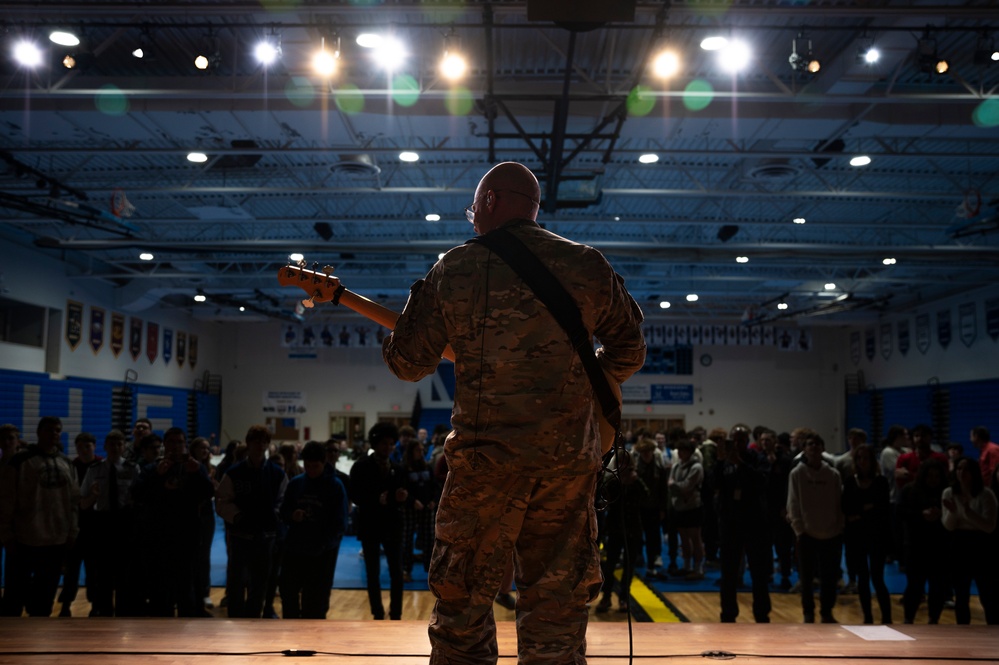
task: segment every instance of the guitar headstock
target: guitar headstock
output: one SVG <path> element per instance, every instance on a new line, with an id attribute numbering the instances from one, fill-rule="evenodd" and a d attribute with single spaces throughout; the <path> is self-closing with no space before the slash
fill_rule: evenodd
<path id="1" fill-rule="evenodd" d="M 307 269 L 305 261 L 301 261 L 296 265 L 288 265 L 281 268 L 278 275 L 278 282 L 283 286 L 297 286 L 308 294 L 309 298 L 302 301 L 303 305 L 310 308 L 314 306 L 314 302 L 326 302 L 333 301 L 337 294 L 338 289 L 343 288 L 340 281 L 333 273 L 333 266 L 324 266 L 321 270 L 317 270 L 319 264 L 313 263 L 313 269 Z"/>

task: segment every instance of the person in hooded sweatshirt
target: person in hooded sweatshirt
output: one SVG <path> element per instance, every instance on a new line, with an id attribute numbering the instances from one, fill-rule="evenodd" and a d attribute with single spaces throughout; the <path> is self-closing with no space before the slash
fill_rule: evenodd
<path id="1" fill-rule="evenodd" d="M 803 455 L 804 463 L 796 465 L 790 474 L 787 504 L 788 518 L 797 539 L 803 615 L 805 623 L 815 623 L 813 584 L 817 564 L 820 581 L 820 615 L 822 623 L 837 623 L 832 613 L 835 602 L 842 550 L 842 536 L 846 520 L 842 509 L 842 484 L 840 474 L 822 458 L 825 448 L 823 438 L 813 433 L 805 441 Z"/>

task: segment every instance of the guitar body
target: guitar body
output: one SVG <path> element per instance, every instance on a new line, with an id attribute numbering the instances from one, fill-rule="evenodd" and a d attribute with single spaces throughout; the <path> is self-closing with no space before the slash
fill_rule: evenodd
<path id="1" fill-rule="evenodd" d="M 315 302 L 332 302 L 343 305 L 374 322 L 393 331 L 399 315 L 387 308 L 345 288 L 337 277 L 333 276 L 331 267 L 319 272 L 296 266 L 289 265 L 280 269 L 278 276 L 279 283 L 283 286 L 295 286 L 305 291 L 310 297 L 302 303 L 307 307 L 312 308 Z M 601 409 L 599 416 L 599 430 L 601 442 L 601 455 L 606 454 L 613 446 L 616 439 L 616 430 L 605 417 Z M 608 376 L 609 383 L 619 407 L 621 403 L 621 388 L 614 379 Z M 454 352 L 448 345 L 442 354 L 443 358 L 454 361 Z"/>

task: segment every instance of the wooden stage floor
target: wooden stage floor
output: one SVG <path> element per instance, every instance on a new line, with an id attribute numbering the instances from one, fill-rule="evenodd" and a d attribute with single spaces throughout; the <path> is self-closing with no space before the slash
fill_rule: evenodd
<path id="1" fill-rule="evenodd" d="M 268 664 L 289 661 L 280 651 L 288 649 L 316 650 L 313 661 L 350 665 L 425 665 L 430 650 L 425 621 L 378 622 L 370 621 L 280 621 L 212 619 L 54 619 L 0 618 L 0 664 L 23 665 L 43 664 L 104 665 L 141 662 L 161 664 L 226 663 Z M 867 640 L 841 625 L 672 624 L 634 623 L 634 661 L 650 665 L 710 663 L 704 652 L 735 654 L 736 662 L 750 664 L 779 661 L 790 663 L 901 663 L 996 662 L 999 657 L 999 631 L 987 626 L 949 626 L 899 625 L 873 628 L 905 641 Z M 589 665 L 609 665 L 628 662 L 628 631 L 624 623 L 591 623 L 587 636 Z M 515 624 L 506 620 L 498 623 L 500 664 L 516 664 Z"/>

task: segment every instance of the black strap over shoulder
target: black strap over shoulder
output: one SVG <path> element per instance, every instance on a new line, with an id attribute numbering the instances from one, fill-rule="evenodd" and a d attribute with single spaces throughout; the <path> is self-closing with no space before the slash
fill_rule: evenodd
<path id="1" fill-rule="evenodd" d="M 621 418 L 620 406 L 612 391 L 607 377 L 601 368 L 594 353 L 592 336 L 584 327 L 580 311 L 575 301 L 551 272 L 521 240 L 504 228 L 500 228 L 468 240 L 466 244 L 475 243 L 483 245 L 492 251 L 511 267 L 531 289 L 565 331 L 582 362 L 606 419 L 619 433 Z"/>

